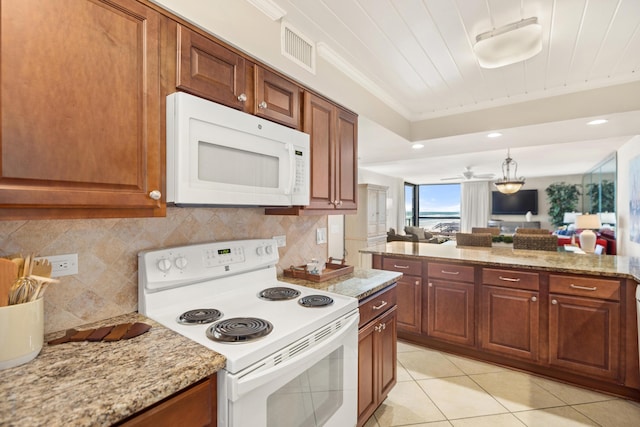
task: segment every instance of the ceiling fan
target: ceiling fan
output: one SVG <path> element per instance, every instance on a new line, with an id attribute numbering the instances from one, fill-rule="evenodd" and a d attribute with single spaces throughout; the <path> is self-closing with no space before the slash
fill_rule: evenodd
<path id="1" fill-rule="evenodd" d="M 472 171 L 470 166 L 464 168 L 466 169 L 459 175 L 451 177 L 441 178 L 441 180 L 462 180 L 483 179 L 491 179 L 495 177 L 495 174 L 491 173 L 483 174 L 477 174 Z"/>

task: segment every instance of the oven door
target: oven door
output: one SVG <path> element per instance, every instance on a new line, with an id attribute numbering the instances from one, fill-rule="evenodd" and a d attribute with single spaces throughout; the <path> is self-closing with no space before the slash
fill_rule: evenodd
<path id="1" fill-rule="evenodd" d="M 297 352 L 280 362 L 272 363 L 273 357 L 258 363 L 237 375 L 225 374 L 219 384 L 219 425 L 231 427 L 268 427 L 355 426 L 357 421 L 358 312 L 354 311 L 341 319 L 341 326 L 327 336 L 323 327 L 306 339 L 318 342 L 309 346 L 303 339 L 284 350 L 287 355 Z M 284 352 L 279 352 L 274 359 L 282 358 Z M 322 338 L 318 340 L 319 333 Z"/>

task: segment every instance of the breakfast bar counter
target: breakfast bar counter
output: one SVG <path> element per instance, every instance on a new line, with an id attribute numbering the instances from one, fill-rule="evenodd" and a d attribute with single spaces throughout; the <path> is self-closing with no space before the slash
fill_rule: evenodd
<path id="1" fill-rule="evenodd" d="M 411 242 L 391 242 L 361 250 L 361 252 L 377 255 L 392 255 L 401 257 L 440 260 L 451 262 L 469 262 L 477 265 L 501 267 L 516 267 L 520 269 L 529 269 L 558 272 L 608 276 L 634 280 L 640 283 L 640 259 L 630 257 L 607 255 L 579 254 L 568 252 L 554 252 L 534 250 L 521 250 L 503 246 L 495 246 L 491 248 L 477 247 L 458 247 L 451 245 L 424 244 Z"/>
<path id="2" fill-rule="evenodd" d="M 640 279 L 640 259 L 632 257 L 586 254 L 560 251 L 518 250 L 506 246 L 482 247 L 464 247 L 408 242 L 391 242 L 360 250 L 372 255 L 372 267 L 404 273 L 397 285 L 398 337 L 433 348 L 508 366 L 564 381 L 640 400 L 640 375 L 638 341 L 638 324 L 635 293 Z"/>

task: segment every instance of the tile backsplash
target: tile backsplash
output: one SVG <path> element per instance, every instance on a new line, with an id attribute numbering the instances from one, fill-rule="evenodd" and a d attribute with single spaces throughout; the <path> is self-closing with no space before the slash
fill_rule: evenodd
<path id="1" fill-rule="evenodd" d="M 270 238 L 277 235 L 286 235 L 287 246 L 279 249 L 280 259 L 277 272 L 290 266 L 303 264 L 312 258 L 324 259 L 327 255 L 327 244 L 316 245 L 316 228 L 327 227 L 327 216 L 265 216 L 262 208 L 182 208 L 170 207 L 165 218 L 0 221 L 0 255 L 34 253 L 38 256 L 78 253 L 79 271 L 77 275 L 61 277 L 60 283 L 51 285 L 45 295 L 45 332 L 54 332 L 137 310 L 137 255 L 139 251 L 169 246 L 204 242 L 253 238 Z"/>

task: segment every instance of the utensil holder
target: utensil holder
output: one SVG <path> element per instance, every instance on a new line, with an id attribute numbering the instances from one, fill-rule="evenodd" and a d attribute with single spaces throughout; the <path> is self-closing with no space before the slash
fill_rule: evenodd
<path id="1" fill-rule="evenodd" d="M 44 298 L 39 298 L 34 301 L 26 303 L 0 307 L 0 352 L 0 370 L 17 366 L 28 362 L 35 358 L 40 352 L 43 346 L 44 332 Z"/>

